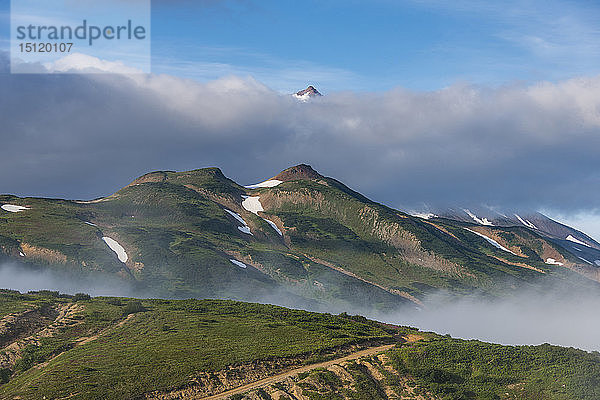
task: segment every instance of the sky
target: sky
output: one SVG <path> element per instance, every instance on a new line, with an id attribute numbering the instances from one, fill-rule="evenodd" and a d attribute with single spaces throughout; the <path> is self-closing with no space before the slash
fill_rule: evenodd
<path id="1" fill-rule="evenodd" d="M 277 91 L 292 92 L 312 81 L 325 93 L 342 90 L 383 91 L 396 87 L 420 90 L 434 90 L 459 82 L 496 86 L 517 82 L 555 81 L 582 75 L 595 75 L 600 61 L 600 33 L 597 27 L 600 5 L 593 1 L 520 0 L 492 1 L 459 0 L 451 2 L 435 0 L 320 0 L 197 0 L 153 0 L 152 5 L 152 35 L 153 71 L 207 81 L 229 74 L 252 76 Z M 6 15 L 1 21 L 3 27 L 2 40 L 9 38 Z M 1 0 L 0 13 L 9 13 L 9 0 Z"/>
<path id="2" fill-rule="evenodd" d="M 69 69 L 126 70 L 116 62 L 76 54 L 38 71 L 55 73 L 23 76 L 9 74 L 9 1 L 0 1 L 0 169 L 10 172 L 0 175 L 0 192 L 68 198 L 93 198 L 111 193 L 149 170 L 182 170 L 216 165 L 239 183 L 254 183 L 296 163 L 307 162 L 324 174 L 336 177 L 375 200 L 404 209 L 480 204 L 503 208 L 544 211 L 600 239 L 600 157 L 600 51 L 600 4 L 590 1 L 504 1 L 500 2 L 417 0 L 396 1 L 186 0 L 152 1 L 152 75 L 119 75 L 57 74 Z M 326 96 L 302 105 L 288 94 L 313 84 Z"/>
<path id="3" fill-rule="evenodd" d="M 459 82 L 497 86 L 515 82 L 552 81 L 596 73 L 600 58 L 600 40 L 597 23 L 600 12 L 600 4 L 592 1 L 492 1 L 488 2 L 460 0 L 451 2 L 431 0 L 400 1 L 388 0 L 305 1 L 278 0 L 240 1 L 169 1 L 153 3 L 153 67 L 156 72 L 174 73 L 203 80 L 217 78 L 226 73 L 253 76 L 270 87 L 285 92 L 295 91 L 313 81 L 324 93 L 343 90 L 382 91 L 398 86 L 418 90 L 434 90 Z"/>

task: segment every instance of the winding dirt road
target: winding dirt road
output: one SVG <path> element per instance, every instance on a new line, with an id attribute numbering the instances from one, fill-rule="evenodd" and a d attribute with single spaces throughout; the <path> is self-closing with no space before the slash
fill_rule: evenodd
<path id="1" fill-rule="evenodd" d="M 204 400 L 212 400 L 225 399 L 230 396 L 237 394 L 241 394 L 264 386 L 273 384 L 284 380 L 290 377 L 319 368 L 327 368 L 333 365 L 348 361 L 381 353 L 391 349 L 395 344 L 390 344 L 359 351 L 343 357 L 321 363 L 304 366 L 257 381 L 222 393 L 201 398 Z"/>

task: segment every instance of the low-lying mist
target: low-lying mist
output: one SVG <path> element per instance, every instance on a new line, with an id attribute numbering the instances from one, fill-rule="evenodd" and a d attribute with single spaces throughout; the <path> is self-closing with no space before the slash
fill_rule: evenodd
<path id="1" fill-rule="evenodd" d="M 449 296 L 441 293 L 431 296 L 425 300 L 426 308 L 404 307 L 393 313 L 381 313 L 365 307 L 350 309 L 340 306 L 301 302 L 300 297 L 290 298 L 288 293 L 273 293 L 266 297 L 254 298 L 250 301 L 321 312 L 358 314 L 381 321 L 401 325 L 413 326 L 420 329 L 465 339 L 474 339 L 508 345 L 536 345 L 544 343 L 577 348 L 589 351 L 600 351 L 600 315 L 600 292 L 578 292 L 557 287 L 548 290 L 543 294 L 536 290 L 523 290 L 508 298 L 492 300 L 488 297 L 468 297 L 457 300 L 449 300 Z M 122 280 L 103 275 L 100 279 L 88 276 L 76 277 L 52 270 L 31 268 L 19 263 L 0 263 L 0 288 L 22 291 L 53 290 L 68 294 L 87 293 L 93 296 L 111 296 L 144 298 L 161 297 L 140 289 Z"/>
<path id="2" fill-rule="evenodd" d="M 57 291 L 67 294 L 85 293 L 95 296 L 103 296 L 140 297 L 138 292 L 133 289 L 131 285 L 124 281 L 116 278 L 111 278 L 104 275 L 100 279 L 91 275 L 78 277 L 55 270 L 33 268 L 19 263 L 9 263 L 0 264 L 0 289 L 7 289 L 16 290 L 23 293 L 30 291 L 49 290 Z"/>
<path id="3" fill-rule="evenodd" d="M 465 339 L 475 339 L 508 345 L 536 345 L 546 343 L 568 347 L 574 347 L 589 351 L 600 351 L 600 317 L 598 313 L 600 306 L 600 295 L 575 293 L 559 290 L 540 295 L 538 292 L 523 291 L 509 298 L 494 301 L 475 297 L 448 302 L 445 296 L 433 296 L 427 300 L 427 308 L 420 311 L 400 312 L 396 315 L 387 315 L 381 316 L 386 322 L 417 327 L 422 330 L 431 331 Z"/>

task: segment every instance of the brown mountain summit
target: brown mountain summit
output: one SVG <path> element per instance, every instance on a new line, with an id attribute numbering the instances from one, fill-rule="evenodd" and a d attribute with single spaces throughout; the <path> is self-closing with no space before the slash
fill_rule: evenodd
<path id="1" fill-rule="evenodd" d="M 299 180 L 306 180 L 319 179 L 323 177 L 309 165 L 305 164 L 299 164 L 301 165 L 294 166 L 284 170 L 273 178 L 274 179 L 286 182 L 286 181 Z"/>
<path id="2" fill-rule="evenodd" d="M 315 97 L 322 96 L 322 95 L 314 86 L 310 85 L 305 89 L 297 92 L 295 96 L 305 98 L 308 97 Z"/>

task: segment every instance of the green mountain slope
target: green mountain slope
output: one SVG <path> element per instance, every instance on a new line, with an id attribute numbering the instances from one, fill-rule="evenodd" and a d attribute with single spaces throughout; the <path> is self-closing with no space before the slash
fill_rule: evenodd
<path id="1" fill-rule="evenodd" d="M 84 295 L 68 296 L 45 292 L 23 295 L 16 292 L 0 291 L 0 302 L 3 312 L 0 318 L 0 399 L 142 399 L 202 398 L 233 390 L 266 378 L 264 382 L 232 395 L 233 399 L 477 399 L 597 399 L 600 394 L 600 355 L 547 345 L 512 347 L 460 340 L 346 315 L 319 314 L 273 306 L 218 300 L 139 300 L 123 298 L 90 298 Z"/>
<path id="2" fill-rule="evenodd" d="M 457 296 L 481 292 L 496 297 L 524 287 L 542 290 L 557 283 L 581 290 L 597 290 L 598 269 L 584 265 L 568 252 L 529 229 L 518 227 L 490 227 L 445 219 L 424 220 L 376 203 L 331 178 L 323 177 L 307 165 L 300 165 L 284 171 L 259 187 L 245 188 L 227 178 L 216 168 L 182 172 L 161 171 L 144 175 L 111 196 L 88 202 L 0 196 L 0 204 L 27 207 L 19 212 L 0 211 L 0 247 L 5 257 L 26 265 L 47 268 L 99 279 L 106 275 L 117 276 L 145 295 L 181 298 L 226 298 L 267 302 L 326 310 L 343 310 L 349 307 L 383 311 L 410 304 L 418 304 L 431 292 L 442 288 Z M 108 247 L 106 237 L 123 247 L 126 260 Z"/>

